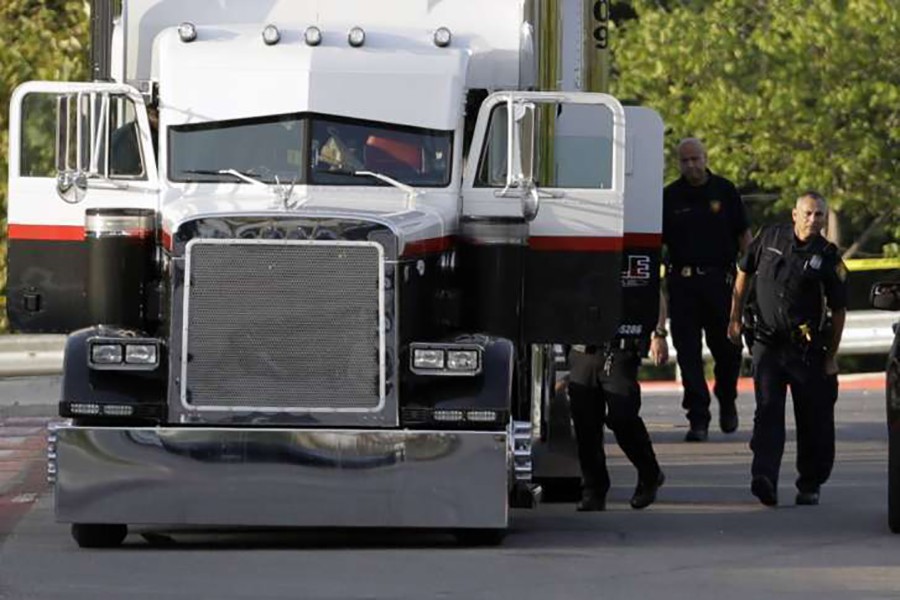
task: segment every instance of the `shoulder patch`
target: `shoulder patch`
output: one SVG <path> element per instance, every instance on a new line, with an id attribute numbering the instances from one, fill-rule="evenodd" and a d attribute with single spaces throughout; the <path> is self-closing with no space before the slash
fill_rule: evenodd
<path id="1" fill-rule="evenodd" d="M 838 259 L 835 266 L 835 272 L 838 278 L 842 282 L 846 281 L 848 271 L 843 261 Z"/>

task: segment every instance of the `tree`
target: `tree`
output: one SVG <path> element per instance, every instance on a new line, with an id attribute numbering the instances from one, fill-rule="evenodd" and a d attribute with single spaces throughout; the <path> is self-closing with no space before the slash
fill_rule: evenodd
<path id="1" fill-rule="evenodd" d="M 83 0 L 3 0 L 0 4 L 0 37 L 4 42 L 4 50 L 0 54 L 0 106 L 4 107 L 0 115 L 0 210 L 3 234 L 0 238 L 0 289 L 6 289 L 6 208 L 7 204 L 9 103 L 13 89 L 21 83 L 31 80 L 85 80 L 88 76 L 87 44 L 89 37 L 89 4 Z M 0 310 L 0 330 L 6 327 L 5 310 Z"/>
<path id="2" fill-rule="evenodd" d="M 708 140 L 711 164 L 746 190 L 776 191 L 782 209 L 805 188 L 822 192 L 852 230 L 862 231 L 860 237 L 881 226 L 887 233 L 881 241 L 900 240 L 900 178 L 895 177 L 900 153 L 900 23 L 900 6 L 893 0 L 828 0 L 810 3 L 803 0 L 696 0 L 687 2 L 636 0 L 633 5 L 638 18 L 623 22 L 613 41 L 615 72 L 613 87 L 615 95 L 657 108 L 668 125 L 670 153 L 675 139 L 690 135 Z M 900 251 L 895 244 L 886 243 L 885 252 Z"/>

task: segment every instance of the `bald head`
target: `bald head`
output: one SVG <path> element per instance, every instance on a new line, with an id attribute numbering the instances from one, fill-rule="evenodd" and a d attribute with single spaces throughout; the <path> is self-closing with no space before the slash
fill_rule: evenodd
<path id="1" fill-rule="evenodd" d="M 696 138 L 689 137 L 681 140 L 677 147 L 677 151 L 680 173 L 691 185 L 698 186 L 705 184 L 708 177 L 707 168 L 707 160 L 706 151 L 701 141 Z"/>
<path id="2" fill-rule="evenodd" d="M 795 235 L 800 241 L 805 242 L 821 233 L 826 223 L 827 217 L 827 205 L 823 196 L 812 190 L 799 195 L 792 213 Z"/>

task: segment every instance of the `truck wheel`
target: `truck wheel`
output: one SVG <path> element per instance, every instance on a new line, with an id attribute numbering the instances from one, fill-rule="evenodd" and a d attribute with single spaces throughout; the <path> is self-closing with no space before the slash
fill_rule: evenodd
<path id="1" fill-rule="evenodd" d="M 892 532 L 896 534 L 900 534 L 900 432 L 889 431 L 888 481 L 888 517 L 889 527 Z"/>
<path id="2" fill-rule="evenodd" d="M 127 525 L 121 524 L 72 524 L 71 529 L 72 536 L 80 548 L 110 548 L 119 546 L 123 541 L 127 535 L 128 530 Z"/>
<path id="3" fill-rule="evenodd" d="M 460 545 L 467 546 L 497 546 L 502 543 L 507 533 L 507 529 L 482 528 L 484 529 L 459 529 L 454 533 Z"/>

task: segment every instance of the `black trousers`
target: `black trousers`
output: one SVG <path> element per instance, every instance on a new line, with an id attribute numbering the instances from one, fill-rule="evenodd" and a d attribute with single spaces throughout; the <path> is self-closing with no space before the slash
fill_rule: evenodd
<path id="1" fill-rule="evenodd" d="M 741 349 L 728 341 L 727 332 L 731 303 L 732 287 L 728 275 L 724 270 L 685 278 L 673 273 L 667 279 L 672 340 L 676 350 L 684 391 L 682 406 L 687 412 L 687 417 L 692 427 L 707 428 L 711 419 L 710 408 L 711 399 L 705 378 L 702 351 L 701 334 L 705 333 L 706 343 L 713 355 L 715 381 L 714 392 L 720 404 L 720 411 L 734 411 L 737 394 L 737 381 L 740 369 Z"/>
<path id="2" fill-rule="evenodd" d="M 639 414 L 641 403 L 640 388 L 636 378 L 640 359 L 636 352 L 629 350 L 614 350 L 590 355 L 573 352 L 570 358 L 572 368 L 568 390 L 579 458 L 585 490 L 605 496 L 610 486 L 603 443 L 603 429 L 605 424 L 612 430 L 621 449 L 637 469 L 640 480 L 648 483 L 656 481 L 660 470 L 645 424 Z"/>
<path id="3" fill-rule="evenodd" d="M 798 490 L 805 492 L 816 491 L 829 477 L 833 466 L 835 450 L 834 407 L 838 392 L 837 375 L 827 376 L 824 371 L 824 355 L 805 355 L 801 350 L 789 345 L 771 346 L 756 342 L 752 349 L 756 406 L 751 447 L 753 458 L 751 470 L 753 477 L 766 476 L 777 486 L 785 439 L 785 405 L 787 388 L 790 387 L 796 424 Z"/>

